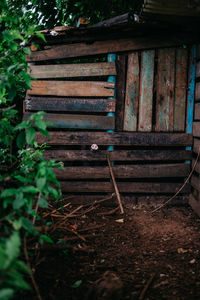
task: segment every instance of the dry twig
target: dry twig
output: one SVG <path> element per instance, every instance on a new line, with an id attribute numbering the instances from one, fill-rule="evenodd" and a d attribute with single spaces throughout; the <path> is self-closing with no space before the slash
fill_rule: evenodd
<path id="1" fill-rule="evenodd" d="M 143 300 L 145 296 L 145 294 L 147 290 L 152 282 L 156 274 L 154 272 L 154 275 L 153 273 L 147 282 L 140 295 L 139 300 Z"/>

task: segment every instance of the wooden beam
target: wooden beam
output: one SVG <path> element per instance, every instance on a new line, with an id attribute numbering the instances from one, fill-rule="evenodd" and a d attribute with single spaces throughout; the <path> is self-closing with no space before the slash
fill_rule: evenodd
<path id="1" fill-rule="evenodd" d="M 124 105 L 125 99 L 125 95 L 126 75 L 126 62 L 127 56 L 123 54 L 121 55 L 117 55 L 116 62 L 117 75 L 116 78 L 116 103 L 115 122 L 115 131 L 123 131 L 124 109 L 125 103 Z"/>
<path id="2" fill-rule="evenodd" d="M 125 179 L 132 178 L 157 178 L 180 177 L 186 177 L 189 173 L 190 169 L 190 165 L 185 163 L 178 163 L 176 164 L 168 164 L 134 165 L 127 165 L 113 166 L 113 171 L 116 178 L 121 178 Z M 78 166 L 80 167 L 66 167 L 65 170 L 56 169 L 55 172 L 56 175 L 59 180 L 72 179 L 106 179 L 110 178 L 109 167 L 99 167 L 93 166 L 95 167 Z"/>
<path id="3" fill-rule="evenodd" d="M 73 112 L 114 112 L 115 110 L 115 106 L 116 100 L 109 99 L 109 101 L 106 99 L 93 99 L 71 98 L 62 98 L 50 97 L 52 98 L 45 97 L 33 96 L 29 96 L 25 101 L 25 109 L 31 111 L 36 111 L 40 110 L 47 111 L 55 111 L 66 112 L 64 111 Z"/>
<path id="4" fill-rule="evenodd" d="M 194 116 L 194 120 L 200 120 L 200 103 L 196 103 L 195 106 Z M 200 122 L 199 125 L 200 127 Z"/>
<path id="5" fill-rule="evenodd" d="M 186 103 L 186 98 L 187 78 L 187 72 L 188 54 L 187 49 L 181 49 L 181 48 L 176 50 L 176 64 L 175 89 L 174 110 L 174 123 L 173 127 L 174 131 L 183 132 L 185 131 L 185 127 Z"/>
<path id="6" fill-rule="evenodd" d="M 105 132 L 66 132 L 54 131 L 49 133 L 51 138 L 47 138 L 38 133 L 36 138 L 39 143 L 47 143 L 50 145 L 91 145 L 95 143 L 98 145 L 107 145 L 140 146 L 173 146 L 171 147 L 180 146 L 192 146 L 193 138 L 191 134 L 186 134 L 182 133 L 178 134 L 174 133 L 149 133 L 135 132 L 128 133 L 122 132 L 115 132 L 111 133 Z"/>
<path id="7" fill-rule="evenodd" d="M 173 131 L 174 103 L 174 86 L 175 64 L 175 49 L 158 49 L 158 61 L 157 80 L 156 93 L 157 91 L 156 102 L 156 125 L 155 130 L 159 132 L 165 131 L 165 132 L 169 131 Z"/>
<path id="8" fill-rule="evenodd" d="M 194 43 L 194 37 L 196 40 L 197 36 L 192 36 L 191 33 L 188 34 L 184 33 L 172 34 L 164 34 L 162 35 L 158 34 L 150 35 L 149 33 L 144 35 L 132 38 L 124 39 L 118 39 L 99 41 L 88 43 L 77 43 L 64 45 L 54 46 L 50 49 L 46 50 L 33 52 L 29 55 L 27 57 L 28 62 L 41 61 L 60 59 L 93 55 L 111 53 L 130 51 L 151 49 L 161 47 L 169 47 L 181 45 L 185 43 Z"/>
<path id="9" fill-rule="evenodd" d="M 200 147 L 200 139 L 196 138 L 194 138 L 193 149 L 193 153 L 194 151 L 197 155 L 198 154 Z"/>
<path id="10" fill-rule="evenodd" d="M 80 81 L 47 81 L 43 80 L 41 81 L 32 81 L 31 85 L 32 89 L 27 91 L 29 95 L 41 95 L 64 96 L 68 96 L 75 97 L 79 96 L 86 97 L 110 97 L 114 96 L 114 84 L 110 82 Z"/>
<path id="11" fill-rule="evenodd" d="M 153 90 L 154 68 L 154 62 L 155 52 L 154 50 L 151 50 L 147 51 L 143 51 L 141 54 L 141 69 L 140 86 L 140 90 L 139 111 L 139 119 L 138 130 L 141 131 L 146 131 L 144 132 L 152 131 L 152 119 L 153 97 Z"/>
<path id="12" fill-rule="evenodd" d="M 128 55 L 127 77 L 126 82 L 126 94 L 125 99 L 124 120 L 124 124 L 123 129 L 126 131 L 136 131 L 137 129 L 137 119 L 138 111 L 139 89 L 139 76 L 140 72 L 139 67 L 139 59 L 138 52 L 136 52 Z"/>
<path id="13" fill-rule="evenodd" d="M 173 194 L 178 191 L 178 190 L 182 185 L 182 183 L 161 183 L 139 182 L 118 182 L 119 192 L 122 193 L 129 193 L 156 194 L 164 194 L 166 193 Z M 88 182 L 80 181 L 62 181 L 60 182 L 63 193 L 80 193 L 78 192 L 85 193 L 93 193 L 97 192 L 102 193 L 112 193 L 113 191 L 113 186 L 111 182 L 102 182 L 86 181 Z M 181 192 L 181 194 L 188 193 L 190 192 L 190 185 L 187 185 Z"/>
<path id="14" fill-rule="evenodd" d="M 115 150 L 110 153 L 111 160 L 118 161 L 179 161 L 190 160 L 192 157 L 192 152 L 184 150 L 119 150 Z M 45 150 L 44 155 L 45 159 L 55 159 L 59 161 L 106 161 L 106 157 L 107 151 L 105 150 L 100 150 L 93 152 L 89 150 Z"/>
<path id="15" fill-rule="evenodd" d="M 198 121 L 194 122 L 193 123 L 193 136 L 196 137 L 200 137 L 200 122 L 196 122 Z"/>
<path id="16" fill-rule="evenodd" d="M 52 123 L 47 127 L 59 128 L 78 129 L 84 129 L 103 130 L 114 129 L 114 117 L 105 116 L 87 115 L 82 115 L 62 114 L 45 114 L 44 117 L 44 121 Z M 24 120 L 28 119 L 31 115 L 30 113 L 25 113 L 24 116 Z"/>
<path id="17" fill-rule="evenodd" d="M 41 65 L 32 65 L 29 72 L 31 76 L 39 79 L 50 78 L 66 78 L 79 77 L 83 77 L 88 76 L 86 77 L 97 76 L 103 76 L 116 75 L 116 72 L 115 63 L 108 63 L 103 62 L 99 63 L 91 63 L 73 64 Z"/>
<path id="18" fill-rule="evenodd" d="M 195 99 L 196 101 L 200 100 L 200 82 L 197 82 L 195 86 Z"/>

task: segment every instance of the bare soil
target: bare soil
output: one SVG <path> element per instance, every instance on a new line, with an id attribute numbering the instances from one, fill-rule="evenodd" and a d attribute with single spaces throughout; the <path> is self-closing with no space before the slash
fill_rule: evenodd
<path id="1" fill-rule="evenodd" d="M 55 250 L 53 245 L 45 245 L 43 250 L 38 251 L 36 256 L 31 257 L 31 263 L 35 272 L 34 273 L 43 300 L 116 299 L 177 299 L 200 299 L 200 220 L 188 206 L 182 207 L 166 207 L 152 215 L 150 207 L 138 207 L 129 203 L 125 208 L 125 214 L 121 216 L 118 212 L 111 215 L 99 215 L 99 213 L 106 212 L 114 208 L 106 205 L 100 205 L 92 211 L 75 218 L 68 218 L 62 228 L 55 230 L 52 234 L 59 243 L 69 249 L 61 250 Z M 119 289 L 119 298 L 111 291 L 109 297 L 103 296 L 102 287 L 102 281 L 104 286 L 103 290 L 116 289 L 116 281 Z M 19 295 L 17 299 L 23 299 L 34 300 L 38 298 L 34 290 L 22 296 Z M 104 279 L 107 270 L 115 279 L 114 287 Z M 58 222 L 58 218 L 51 217 L 54 223 Z M 68 207 L 69 212 L 72 208 Z"/>

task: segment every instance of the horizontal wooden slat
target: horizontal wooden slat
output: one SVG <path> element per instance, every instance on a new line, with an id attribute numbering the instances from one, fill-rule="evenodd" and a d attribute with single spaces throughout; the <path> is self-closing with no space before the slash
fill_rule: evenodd
<path id="1" fill-rule="evenodd" d="M 193 139 L 191 134 L 187 134 L 165 133 L 153 133 L 131 132 L 115 132 L 111 133 L 103 132 L 61 132 L 55 131 L 50 133 L 50 138 L 46 138 L 40 134 L 37 134 L 37 141 L 40 143 L 47 143 L 50 145 L 91 145 L 96 143 L 98 145 L 116 145 L 149 146 L 192 146 L 192 141 Z"/>
<path id="2" fill-rule="evenodd" d="M 116 75 L 116 72 L 115 63 L 85 63 L 83 64 L 71 64 L 49 65 L 42 65 L 38 66 L 34 65 L 31 66 L 29 71 L 31 76 L 39 79 L 44 78 L 66 78 L 92 76 L 101 76 Z"/>
<path id="3" fill-rule="evenodd" d="M 75 98 L 77 99 L 69 98 L 56 98 L 36 97 L 32 96 L 25 100 L 25 109 L 28 110 L 35 111 L 39 110 L 50 111 L 59 111 L 64 112 L 62 111 L 74 112 L 72 111 L 81 112 L 113 112 L 115 111 L 115 107 L 116 101 L 112 99 L 81 99 Z"/>
<path id="4" fill-rule="evenodd" d="M 113 169 L 116 178 L 157 178 L 166 177 L 164 178 L 171 177 L 186 177 L 190 170 L 190 165 L 185 163 L 181 164 L 173 164 L 139 165 L 126 165 L 114 166 Z M 110 173 L 108 167 L 90 167 L 83 166 L 79 167 L 66 167 L 65 170 L 55 169 L 55 173 L 58 179 L 83 179 L 87 178 L 92 179 L 105 179 L 110 178 Z"/>
<path id="5" fill-rule="evenodd" d="M 200 122 L 194 122 L 193 125 L 193 133 L 194 137 L 200 137 Z"/>
<path id="6" fill-rule="evenodd" d="M 200 139 L 194 138 L 193 150 L 196 154 L 197 153 L 200 151 Z"/>
<path id="7" fill-rule="evenodd" d="M 183 160 L 187 160 L 191 159 L 192 155 L 191 151 L 177 150 L 118 150 L 110 152 L 110 156 L 111 160 L 120 161 L 160 161 L 160 160 L 164 161 Z M 93 152 L 89 150 L 47 150 L 43 153 L 46 159 L 56 159 L 60 161 L 103 161 L 107 160 L 106 156 L 108 151 L 102 150 Z"/>
<path id="8" fill-rule="evenodd" d="M 196 103 L 195 105 L 195 109 L 194 118 L 196 120 L 200 120 L 200 103 Z"/>
<path id="9" fill-rule="evenodd" d="M 85 97 L 105 97 L 114 96 L 114 83 L 110 82 L 80 81 L 50 81 L 42 80 L 40 81 L 32 81 L 31 90 L 28 90 L 28 94 L 31 95 L 50 95 L 58 96 Z"/>
<path id="10" fill-rule="evenodd" d="M 133 182 L 117 182 L 120 194 L 121 193 L 140 193 L 149 194 L 166 193 L 173 194 L 179 190 L 179 188 L 183 185 L 180 183 L 165 183 Z M 66 182 L 68 181 L 61 182 L 61 188 L 64 194 L 65 193 L 79 193 L 77 192 L 88 193 L 96 192 L 103 193 L 110 193 L 114 191 L 114 190 L 113 186 L 111 182 L 96 182 L 92 181 L 88 182 L 78 181 L 72 182 L 74 181 Z M 181 191 L 181 195 L 183 193 L 189 193 L 190 191 L 190 186 L 186 185 L 184 189 Z"/>
<path id="11" fill-rule="evenodd" d="M 182 45 L 184 43 L 194 42 L 194 39 L 197 38 L 197 34 L 195 35 L 188 34 L 184 33 L 172 34 L 166 35 L 168 34 L 159 35 L 161 34 L 153 35 L 147 35 L 143 36 L 135 37 L 131 39 L 117 39 L 102 41 L 98 41 L 91 43 L 78 43 L 63 45 L 55 46 L 48 50 L 32 52 L 27 58 L 28 62 L 37 61 L 42 61 L 56 59 L 61 59 L 73 57 L 78 57 L 92 55 L 102 54 L 107 53 L 120 52 L 144 49 L 150 49 L 160 47 L 166 47 Z"/>
<path id="12" fill-rule="evenodd" d="M 192 187 L 198 191 L 200 192 L 200 177 L 194 176 L 192 176 L 191 183 Z"/>
<path id="13" fill-rule="evenodd" d="M 45 114 L 44 116 L 44 120 L 51 123 L 52 124 L 47 127 L 61 128 L 78 129 L 89 129 L 98 130 L 96 129 L 103 130 L 114 129 L 114 117 L 106 116 L 86 115 L 81 115 L 61 114 Z M 24 115 L 24 119 L 26 119 L 32 114 L 28 113 L 25 113 Z"/>

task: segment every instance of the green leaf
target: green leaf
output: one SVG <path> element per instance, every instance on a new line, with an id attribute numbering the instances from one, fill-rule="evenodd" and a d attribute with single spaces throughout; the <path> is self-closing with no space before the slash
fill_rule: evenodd
<path id="1" fill-rule="evenodd" d="M 24 48 L 23 49 L 24 53 L 28 55 L 32 54 L 31 53 L 31 52 L 30 48 L 26 47 Z"/>
<path id="2" fill-rule="evenodd" d="M 41 235 L 39 238 L 39 239 L 42 244 L 44 240 L 45 241 L 52 244 L 54 243 L 52 239 L 46 235 Z"/>
<path id="3" fill-rule="evenodd" d="M 1 198 L 5 198 L 10 197 L 15 195 L 17 191 L 17 189 L 9 188 L 11 189 L 6 189 L 2 192 L 0 196 Z"/>
<path id="4" fill-rule="evenodd" d="M 20 132 L 17 137 L 16 142 L 18 148 L 21 149 L 24 147 L 26 141 L 25 138 L 25 132 Z"/>
<path id="5" fill-rule="evenodd" d="M 11 299 L 11 296 L 12 298 L 14 294 L 14 290 L 10 288 L 4 288 L 0 290 L 0 300 L 7 300 Z"/>
<path id="6" fill-rule="evenodd" d="M 17 258 L 20 252 L 20 239 L 19 234 L 18 232 L 14 232 L 11 236 L 11 237 L 6 240 L 5 248 L 7 257 L 7 266 L 14 260 Z"/>
<path id="7" fill-rule="evenodd" d="M 39 207 L 44 208 L 48 207 L 48 203 L 44 198 L 40 197 L 38 200 L 38 203 Z"/>
<path id="8" fill-rule="evenodd" d="M 12 224 L 14 229 L 17 230 L 21 229 L 22 225 L 22 223 L 21 219 L 17 220 L 17 219 L 13 221 Z"/>
<path id="9" fill-rule="evenodd" d="M 29 120 L 24 120 L 26 121 L 23 121 L 15 127 L 15 130 L 20 130 L 28 128 L 31 124 Z"/>
<path id="10" fill-rule="evenodd" d="M 7 257 L 5 251 L 1 246 L 0 244 L 0 270 L 4 270 L 7 262 Z"/>
<path id="11" fill-rule="evenodd" d="M 45 131 L 47 126 L 46 122 L 40 119 L 36 119 L 35 121 L 35 125 L 39 128 L 38 129 L 44 130 Z"/>
<path id="12" fill-rule="evenodd" d="M 32 233 L 34 230 L 34 226 L 30 220 L 24 217 L 20 218 L 22 219 L 22 225 L 24 229 Z"/>
<path id="13" fill-rule="evenodd" d="M 46 41 L 45 37 L 42 33 L 38 32 L 37 31 L 36 36 L 40 38 L 45 42 L 46 42 Z"/>
<path id="14" fill-rule="evenodd" d="M 37 188 L 41 191 L 44 187 L 46 183 L 46 177 L 41 177 L 37 179 L 36 182 Z"/>
<path id="15" fill-rule="evenodd" d="M 16 210 L 20 208 L 24 205 L 24 194 L 22 192 L 18 192 L 14 201 L 13 202 L 13 209 L 17 209 Z"/>
<path id="16" fill-rule="evenodd" d="M 36 187 L 32 186 L 24 186 L 26 187 L 22 187 L 21 190 L 22 192 L 26 193 L 37 194 L 39 191 Z"/>
<path id="17" fill-rule="evenodd" d="M 33 143 L 35 138 L 36 132 L 34 128 L 32 127 L 28 128 L 28 129 L 26 133 L 26 140 L 27 144 L 32 145 L 33 145 Z"/>
<path id="18" fill-rule="evenodd" d="M 23 262 L 18 260 L 16 263 L 17 269 L 24 272 L 28 274 L 30 274 L 30 270 L 27 265 Z"/>
<path id="19" fill-rule="evenodd" d="M 59 195 L 58 191 L 54 188 L 50 186 L 49 185 L 47 189 L 49 193 L 53 198 L 55 198 L 56 199 Z"/>
<path id="20" fill-rule="evenodd" d="M 80 287 L 81 283 L 82 285 L 82 280 L 79 280 L 75 282 L 72 286 L 73 288 L 77 288 Z"/>

